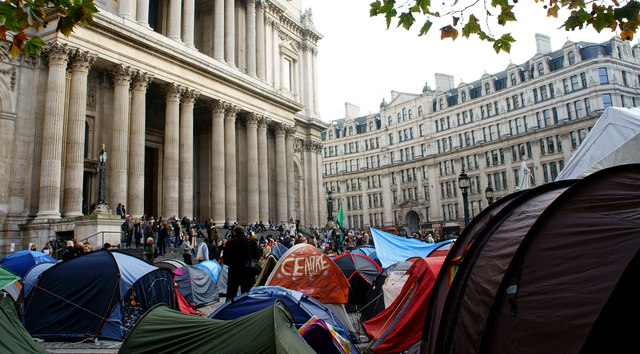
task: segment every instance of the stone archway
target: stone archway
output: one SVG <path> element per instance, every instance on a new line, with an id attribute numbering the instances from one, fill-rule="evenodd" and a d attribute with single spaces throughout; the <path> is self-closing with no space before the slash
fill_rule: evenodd
<path id="1" fill-rule="evenodd" d="M 412 210 L 411 210 L 409 211 L 408 211 L 405 217 L 405 227 L 411 236 L 414 232 L 418 232 L 420 220 L 420 216 L 419 215 L 416 211 Z"/>

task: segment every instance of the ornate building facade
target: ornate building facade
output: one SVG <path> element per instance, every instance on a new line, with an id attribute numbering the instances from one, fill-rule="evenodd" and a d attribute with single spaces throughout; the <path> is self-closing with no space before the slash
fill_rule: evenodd
<path id="1" fill-rule="evenodd" d="M 145 215 L 210 218 L 221 224 L 226 219 L 244 224 L 272 220 L 277 223 L 292 218 L 314 225 L 326 218 L 321 175 L 321 132 L 327 125 L 319 120 L 316 79 L 319 32 L 314 28 L 310 10 L 302 12 L 299 1 L 263 0 L 124 0 L 120 1 L 96 0 L 99 10 L 92 27 L 77 27 L 69 38 L 55 32 L 57 17 L 48 18 L 48 27 L 38 33 L 47 43 L 41 56 L 8 57 L 5 42 L 0 65 L 0 162 L 0 238 L 4 244 L 29 241 L 41 243 L 63 232 L 67 238 L 83 239 L 111 224 L 114 230 L 118 220 L 85 216 L 98 198 L 98 155 L 104 145 L 107 152 L 107 201 L 113 210 L 121 202 L 133 217 Z"/>
<path id="2" fill-rule="evenodd" d="M 379 227 L 402 226 L 413 232 L 419 229 L 436 231 L 443 226 L 454 228 L 463 226 L 463 198 L 457 184 L 459 175 L 463 170 L 470 176 L 469 209 L 471 218 L 488 205 L 485 196 L 486 187 L 491 186 L 497 199 L 510 193 L 523 181 L 518 172 L 524 160 L 529 170 L 530 184 L 537 185 L 553 181 L 605 109 L 610 106 L 637 106 L 640 102 L 640 49 L 616 38 L 603 43 L 566 42 L 561 49 L 552 51 L 549 36 L 536 35 L 537 53 L 528 61 L 520 65 L 510 64 L 504 71 L 491 75 L 485 74 L 477 81 L 455 85 L 453 75 L 436 74 L 434 91 L 427 84 L 419 95 L 392 91 L 390 103 L 383 100 L 379 113 L 360 116 L 358 108 L 347 103 L 346 118 L 335 120 L 323 134 L 323 171 L 325 188 L 334 192 L 334 209 L 343 204 L 348 227 Z"/>

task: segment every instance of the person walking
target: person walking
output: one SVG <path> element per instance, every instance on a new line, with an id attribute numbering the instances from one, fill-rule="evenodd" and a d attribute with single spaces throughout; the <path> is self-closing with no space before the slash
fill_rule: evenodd
<path id="1" fill-rule="evenodd" d="M 249 261 L 253 259 L 257 261 L 260 257 L 260 252 L 256 240 L 246 236 L 242 227 L 238 226 L 233 231 L 233 236 L 226 244 L 222 258 L 224 263 L 229 267 L 228 276 L 228 280 L 226 296 L 227 301 L 231 301 L 236 295 L 238 291 L 239 286 L 242 293 L 248 292 L 254 283 L 256 274 L 252 270 L 247 267 Z"/>

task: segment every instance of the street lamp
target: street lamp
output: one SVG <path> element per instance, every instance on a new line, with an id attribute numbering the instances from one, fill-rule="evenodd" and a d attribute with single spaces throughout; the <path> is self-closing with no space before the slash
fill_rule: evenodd
<path id="1" fill-rule="evenodd" d="M 329 190 L 327 192 L 327 209 L 328 221 L 332 221 L 333 219 L 332 210 L 333 212 L 333 203 L 332 192 L 333 191 Z"/>
<path id="2" fill-rule="evenodd" d="M 92 214 L 110 214 L 111 211 L 106 200 L 106 166 L 108 157 L 106 149 L 104 143 L 101 150 L 99 154 L 99 165 L 98 169 L 99 173 L 99 182 L 98 201 L 96 206 Z"/>
<path id="3" fill-rule="evenodd" d="M 465 226 L 468 225 L 469 221 L 468 194 L 468 190 L 470 186 L 470 180 L 469 176 L 465 173 L 463 168 L 462 172 L 458 178 L 458 185 L 462 192 L 463 200 L 464 212 Z"/>
<path id="4" fill-rule="evenodd" d="M 494 192 L 493 188 L 489 185 L 485 190 L 485 196 L 487 200 L 489 205 L 490 205 L 493 203 L 494 199 Z"/>

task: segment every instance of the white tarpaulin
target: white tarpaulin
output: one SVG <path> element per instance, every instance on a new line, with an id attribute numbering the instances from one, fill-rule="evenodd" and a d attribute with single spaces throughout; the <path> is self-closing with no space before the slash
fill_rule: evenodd
<path id="1" fill-rule="evenodd" d="M 639 151 L 640 145 L 640 108 L 629 108 L 609 107 L 598 120 L 555 181 L 577 178 L 581 178 L 604 168 L 631 163 L 640 163 L 640 155 Z"/>

